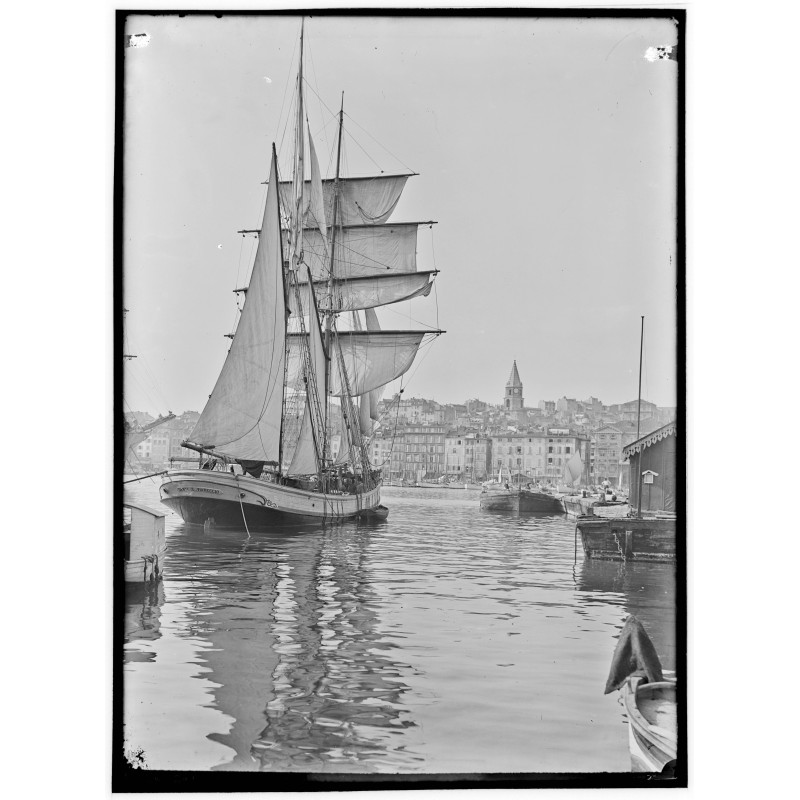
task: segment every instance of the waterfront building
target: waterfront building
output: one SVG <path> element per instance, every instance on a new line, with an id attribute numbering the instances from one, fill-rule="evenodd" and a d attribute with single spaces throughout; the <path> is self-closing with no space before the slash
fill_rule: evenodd
<path id="1" fill-rule="evenodd" d="M 556 484 L 562 479 L 566 463 L 577 451 L 585 461 L 586 439 L 568 428 L 551 428 L 545 431 L 523 432 L 498 434 L 491 437 L 491 448 L 492 470 L 495 475 L 500 468 L 521 481 L 547 481 Z"/>
<path id="2" fill-rule="evenodd" d="M 592 440 L 590 476 L 593 483 L 600 483 L 604 479 L 617 484 L 622 474 L 624 485 L 627 471 L 622 451 L 624 447 L 636 438 L 636 423 L 624 422 L 619 422 L 612 424 L 603 424 L 595 432 Z"/>
<path id="3" fill-rule="evenodd" d="M 467 482 L 485 480 L 491 471 L 491 438 L 476 432 L 463 433 L 450 431 L 445 438 L 445 469 L 447 476 L 456 477 Z"/>
<path id="4" fill-rule="evenodd" d="M 445 442 L 447 427 L 443 425 L 409 425 L 402 429 L 398 428 L 391 452 L 390 465 L 391 478 L 404 479 L 411 481 L 427 479 L 436 479 L 445 473 Z"/>

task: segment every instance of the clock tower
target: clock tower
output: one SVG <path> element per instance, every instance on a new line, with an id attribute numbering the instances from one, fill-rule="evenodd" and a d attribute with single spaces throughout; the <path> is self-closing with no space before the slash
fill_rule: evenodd
<path id="1" fill-rule="evenodd" d="M 504 403 L 505 410 L 516 411 L 522 410 L 524 406 L 523 390 L 523 386 L 518 373 L 516 361 L 514 361 L 510 377 L 506 384 Z"/>

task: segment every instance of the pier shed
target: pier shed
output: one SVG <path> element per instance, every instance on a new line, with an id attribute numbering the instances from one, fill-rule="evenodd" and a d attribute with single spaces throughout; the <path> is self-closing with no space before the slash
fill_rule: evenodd
<path id="1" fill-rule="evenodd" d="M 641 511 L 676 511 L 677 471 L 677 423 L 673 421 L 640 438 L 623 448 L 623 455 L 630 461 L 630 504 L 632 509 L 639 508 L 639 491 L 642 493 Z M 649 473 L 643 480 L 642 476 L 645 472 Z"/>

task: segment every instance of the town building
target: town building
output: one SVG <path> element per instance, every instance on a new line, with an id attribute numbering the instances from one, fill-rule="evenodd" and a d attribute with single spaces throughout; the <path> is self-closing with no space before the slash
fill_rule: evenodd
<path id="1" fill-rule="evenodd" d="M 450 431 L 445 438 L 445 471 L 448 476 L 462 479 L 466 482 L 477 482 L 485 480 L 491 472 L 491 438 L 476 432 L 463 433 L 456 431 Z"/>
<path id="2" fill-rule="evenodd" d="M 495 474 L 500 469 L 521 481 L 525 480 L 558 483 L 563 477 L 565 465 L 575 453 L 579 453 L 584 463 L 588 440 L 568 428 L 551 428 L 546 431 L 508 433 L 491 436 L 491 448 L 492 470 Z"/>
<path id="3" fill-rule="evenodd" d="M 425 479 L 436 479 L 445 473 L 445 442 L 447 427 L 443 425 L 407 425 L 402 431 L 398 428 L 391 451 L 390 472 L 392 478 L 419 481 Z"/>

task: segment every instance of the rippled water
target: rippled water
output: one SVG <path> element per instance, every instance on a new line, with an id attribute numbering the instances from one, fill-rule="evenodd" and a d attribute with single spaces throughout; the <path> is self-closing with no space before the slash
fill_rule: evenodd
<path id="1" fill-rule="evenodd" d="M 127 588 L 125 609 L 124 724 L 126 750 L 151 769 L 395 773 L 430 773 L 630 771 L 626 719 L 616 694 L 602 694 L 617 635 L 628 614 L 635 613 L 646 626 L 667 669 L 675 666 L 675 573 L 670 565 L 588 561 L 575 542 L 575 523 L 564 516 L 510 515 L 481 511 L 475 491 L 384 488 L 382 496 L 391 513 L 385 523 L 349 523 L 327 528 L 288 527 L 270 533 L 212 530 L 187 525 L 158 502 L 157 484 L 149 480 L 127 486 L 132 496 L 167 513 L 168 550 L 164 581 L 157 589 Z"/>

